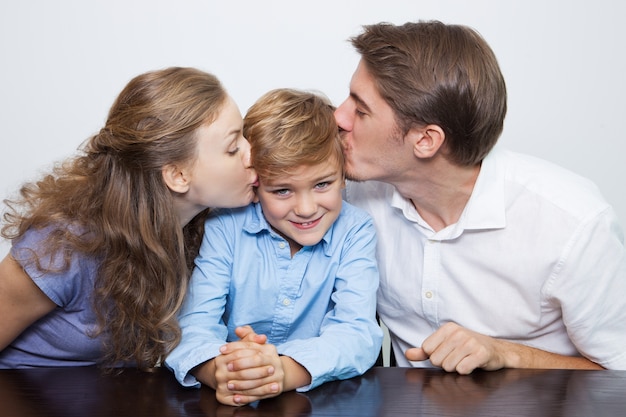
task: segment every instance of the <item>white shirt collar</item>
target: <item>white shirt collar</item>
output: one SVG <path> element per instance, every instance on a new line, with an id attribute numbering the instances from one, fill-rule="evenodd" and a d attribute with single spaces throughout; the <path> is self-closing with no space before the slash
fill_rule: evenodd
<path id="1" fill-rule="evenodd" d="M 459 223 L 463 223 L 464 229 L 497 229 L 504 228 L 506 225 L 504 185 L 506 176 L 505 167 L 498 165 L 497 158 L 493 155 L 499 151 L 492 150 L 483 161 L 471 196 L 461 216 Z"/>
<path id="2" fill-rule="evenodd" d="M 501 171 L 505 168 L 497 164 L 497 158 L 492 157 L 494 150 L 484 159 L 472 193 L 462 213 L 458 222 L 436 233 L 432 229 L 419 214 L 410 200 L 404 197 L 394 188 L 391 200 L 391 206 L 402 211 L 404 217 L 410 221 L 418 224 L 431 239 L 452 239 L 457 237 L 465 230 L 497 229 L 504 228 L 506 223 L 504 189 L 505 173 Z"/>

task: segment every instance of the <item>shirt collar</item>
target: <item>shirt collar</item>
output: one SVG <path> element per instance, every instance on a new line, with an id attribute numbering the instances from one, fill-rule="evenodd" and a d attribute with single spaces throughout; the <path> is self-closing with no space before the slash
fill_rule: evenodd
<path id="1" fill-rule="evenodd" d="M 251 203 L 251 207 L 247 210 L 247 214 L 242 228 L 246 232 L 252 234 L 256 234 L 261 232 L 265 230 L 272 232 L 271 227 L 264 217 L 262 211 L 260 203 Z"/>
<path id="2" fill-rule="evenodd" d="M 504 186 L 506 173 L 505 168 L 499 163 L 500 159 L 498 156 L 499 151 L 492 150 L 482 162 L 481 168 L 478 176 L 471 196 L 464 210 L 459 223 L 463 222 L 464 229 L 497 229 L 504 228 L 506 224 Z"/>
<path id="3" fill-rule="evenodd" d="M 449 238 L 456 237 L 463 230 L 498 229 L 504 228 L 506 224 L 504 190 L 505 172 L 497 157 L 498 151 L 492 150 L 482 162 L 480 171 L 470 198 L 463 211 L 459 220 L 455 225 L 451 225 L 442 231 Z M 391 198 L 391 206 L 401 210 L 405 218 L 418 224 L 423 228 L 432 230 L 420 216 L 410 200 L 404 197 L 394 188 Z"/>

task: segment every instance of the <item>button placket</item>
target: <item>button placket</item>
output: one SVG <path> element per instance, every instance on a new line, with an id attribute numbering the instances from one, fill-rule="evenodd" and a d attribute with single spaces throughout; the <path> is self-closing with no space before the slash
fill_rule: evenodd
<path id="1" fill-rule="evenodd" d="M 428 240 L 424 247 L 424 259 L 422 283 L 422 287 L 421 291 L 422 307 L 425 317 L 432 325 L 437 325 L 438 321 L 438 315 L 436 298 L 436 294 L 438 277 L 438 273 L 440 266 L 440 260 L 441 242 L 437 240 Z"/>

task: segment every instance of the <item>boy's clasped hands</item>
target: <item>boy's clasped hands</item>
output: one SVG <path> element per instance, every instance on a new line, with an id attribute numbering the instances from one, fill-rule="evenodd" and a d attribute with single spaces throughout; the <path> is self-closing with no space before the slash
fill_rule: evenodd
<path id="1" fill-rule="evenodd" d="M 224 344 L 220 349 L 221 354 L 207 363 L 205 368 L 214 376 L 217 398 L 219 402 L 232 405 L 242 405 L 266 398 L 274 397 L 284 391 L 285 380 L 285 373 L 283 362 L 274 345 L 267 343 L 267 336 L 256 334 L 250 326 L 241 326 L 234 331 L 241 340 Z M 289 358 L 284 356 L 284 360 L 294 362 Z"/>

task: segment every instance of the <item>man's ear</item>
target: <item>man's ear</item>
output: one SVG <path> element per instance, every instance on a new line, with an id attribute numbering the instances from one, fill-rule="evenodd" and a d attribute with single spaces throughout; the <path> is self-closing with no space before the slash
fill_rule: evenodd
<path id="1" fill-rule="evenodd" d="M 162 167 L 162 173 L 164 181 L 169 189 L 174 192 L 181 193 L 181 194 L 187 192 L 189 189 L 190 183 L 190 179 L 188 174 L 186 170 L 182 169 L 176 165 L 169 164 Z"/>
<path id="2" fill-rule="evenodd" d="M 432 158 L 443 146 L 445 139 L 445 133 L 441 127 L 437 125 L 432 124 L 422 127 L 414 127 L 410 129 L 406 136 L 413 144 L 414 155 L 419 158 Z"/>

